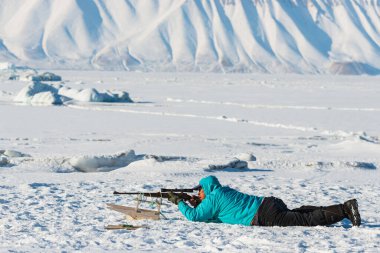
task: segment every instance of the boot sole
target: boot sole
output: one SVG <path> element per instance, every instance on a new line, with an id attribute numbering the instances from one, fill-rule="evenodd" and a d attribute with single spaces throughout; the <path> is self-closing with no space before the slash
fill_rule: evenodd
<path id="1" fill-rule="evenodd" d="M 352 214 L 352 217 L 349 217 L 352 219 L 350 219 L 354 227 L 355 226 L 360 226 L 361 222 L 361 219 L 360 214 L 358 210 L 358 204 L 356 198 L 351 204 L 349 208 Z"/>

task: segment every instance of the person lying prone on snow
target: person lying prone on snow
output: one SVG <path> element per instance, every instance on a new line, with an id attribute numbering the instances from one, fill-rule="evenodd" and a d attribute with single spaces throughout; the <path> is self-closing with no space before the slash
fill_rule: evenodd
<path id="1" fill-rule="evenodd" d="M 353 226 L 360 226 L 361 220 L 356 199 L 349 200 L 341 204 L 326 206 L 304 206 L 290 210 L 281 199 L 273 197 L 259 197 L 242 193 L 226 186 L 222 186 L 215 176 L 209 176 L 200 180 L 199 186 L 195 188 L 199 190 L 198 196 L 200 201 L 198 205 L 196 198 L 190 202 L 195 208 L 190 207 L 179 196 L 174 193 L 170 193 L 169 201 L 177 204 L 180 211 L 187 219 L 193 221 L 238 224 L 250 226 L 308 226 L 329 225 L 340 221 L 347 218 L 352 222 Z"/>

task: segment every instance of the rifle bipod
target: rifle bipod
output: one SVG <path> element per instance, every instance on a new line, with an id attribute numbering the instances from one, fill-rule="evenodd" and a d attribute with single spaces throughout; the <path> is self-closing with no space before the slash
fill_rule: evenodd
<path id="1" fill-rule="evenodd" d="M 162 197 L 157 197 L 155 200 L 149 201 L 146 199 L 150 197 L 148 196 L 144 196 L 143 194 L 139 194 L 136 198 L 136 206 L 135 208 L 126 206 L 110 204 L 107 204 L 107 207 L 112 210 L 122 213 L 126 216 L 127 219 L 140 220 L 144 219 L 159 220 L 160 218 L 160 213 L 166 220 L 166 217 L 161 213 Z M 152 208 L 157 207 L 157 210 L 144 209 L 140 208 L 140 204 L 146 202 L 150 203 L 150 207 Z M 157 196 L 151 196 L 152 199 Z"/>
<path id="2" fill-rule="evenodd" d="M 141 202 L 148 202 L 151 209 L 154 209 L 156 206 L 158 215 L 161 214 L 166 220 L 166 217 L 161 213 L 161 209 L 162 201 L 163 200 L 162 196 L 158 197 L 150 196 L 144 196 L 144 194 L 138 194 L 136 198 L 136 212 L 141 212 L 141 210 L 144 210 L 139 208 Z M 146 200 L 150 197 L 151 201 Z M 155 198 L 154 200 L 152 199 Z M 152 210 L 147 210 L 150 211 Z"/>

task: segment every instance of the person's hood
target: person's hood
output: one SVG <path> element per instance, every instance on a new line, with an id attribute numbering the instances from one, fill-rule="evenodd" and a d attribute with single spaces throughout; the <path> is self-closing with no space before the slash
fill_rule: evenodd
<path id="1" fill-rule="evenodd" d="M 206 196 L 208 195 L 215 190 L 221 187 L 222 187 L 220 183 L 216 177 L 214 176 L 208 176 L 206 177 L 201 179 L 199 184 L 201 185 L 202 189 L 203 189 Z"/>

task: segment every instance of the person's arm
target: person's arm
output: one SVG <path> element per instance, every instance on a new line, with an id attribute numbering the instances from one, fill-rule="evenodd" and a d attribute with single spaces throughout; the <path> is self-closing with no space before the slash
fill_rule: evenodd
<path id="1" fill-rule="evenodd" d="M 215 219 L 214 214 L 214 206 L 210 198 L 205 198 L 196 208 L 192 208 L 187 205 L 184 201 L 180 201 L 178 205 L 179 209 L 184 216 L 189 220 L 194 221 L 206 221 L 210 220 Z"/>

